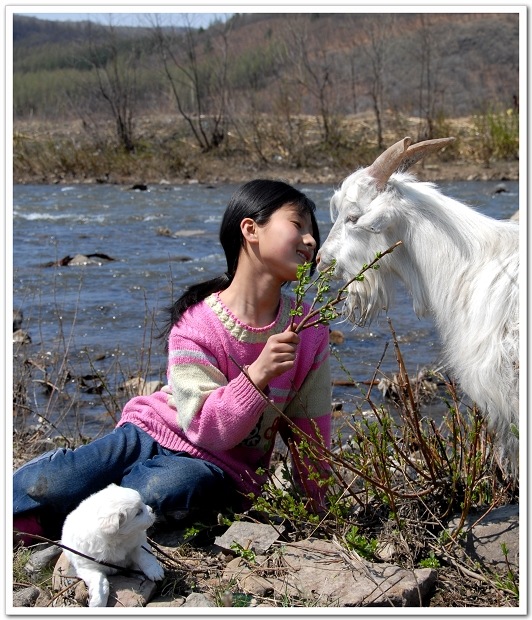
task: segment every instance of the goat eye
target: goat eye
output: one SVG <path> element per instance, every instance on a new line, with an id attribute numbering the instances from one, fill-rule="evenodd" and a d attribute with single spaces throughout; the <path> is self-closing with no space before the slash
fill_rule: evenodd
<path id="1" fill-rule="evenodd" d="M 137 511 L 136 516 L 138 516 L 142 515 L 143 511 L 142 507 L 141 509 L 140 507 Z"/>
<path id="2" fill-rule="evenodd" d="M 356 224 L 359 218 L 357 215 L 353 214 L 348 214 L 346 217 L 345 222 L 348 224 Z"/>

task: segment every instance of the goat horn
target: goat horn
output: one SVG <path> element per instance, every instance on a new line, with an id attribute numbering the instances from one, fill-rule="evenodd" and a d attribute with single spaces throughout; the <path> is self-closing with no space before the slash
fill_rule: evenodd
<path id="1" fill-rule="evenodd" d="M 389 178 L 398 168 L 404 160 L 408 149 L 412 143 L 411 137 L 406 137 L 391 146 L 378 157 L 367 169 L 367 173 L 376 180 L 378 190 L 381 191 L 385 186 Z"/>
<path id="2" fill-rule="evenodd" d="M 405 156 L 396 171 L 404 172 L 405 171 L 419 160 L 443 148 L 454 141 L 455 141 L 455 137 L 449 137 L 445 138 L 428 140 L 417 143 L 408 147 Z"/>
<path id="3" fill-rule="evenodd" d="M 441 149 L 455 140 L 454 136 L 440 139 L 427 140 L 412 145 L 412 138 L 406 137 L 390 147 L 379 156 L 367 170 L 368 174 L 376 180 L 378 190 L 381 191 L 385 186 L 389 178 L 394 172 L 399 171 L 404 172 L 418 161 L 432 153 Z"/>

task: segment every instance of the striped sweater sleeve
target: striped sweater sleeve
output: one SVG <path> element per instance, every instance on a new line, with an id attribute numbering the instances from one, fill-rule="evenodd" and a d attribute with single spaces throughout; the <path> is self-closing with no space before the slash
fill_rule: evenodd
<path id="1" fill-rule="evenodd" d="M 216 355 L 205 346 L 197 336 L 193 338 L 187 337 L 186 330 L 174 330 L 170 336 L 169 348 L 168 376 L 170 389 L 169 402 L 177 411 L 177 424 L 192 443 L 205 449 L 219 451 L 234 448 L 252 431 L 265 407 L 265 402 L 243 373 L 239 372 L 232 380 L 228 380 L 219 367 Z M 216 336 L 212 335 L 211 341 L 216 341 Z"/>

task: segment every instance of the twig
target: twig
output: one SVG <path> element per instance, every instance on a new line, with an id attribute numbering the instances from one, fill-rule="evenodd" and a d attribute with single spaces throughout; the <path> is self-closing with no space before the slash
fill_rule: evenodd
<path id="1" fill-rule="evenodd" d="M 305 329 L 315 326 L 321 323 L 328 323 L 329 321 L 323 319 L 323 314 L 325 310 L 332 310 L 335 306 L 344 301 L 347 297 L 347 288 L 354 282 L 361 279 L 364 273 L 375 266 L 377 262 L 381 260 L 386 255 L 394 251 L 398 246 L 402 244 L 402 241 L 398 241 L 386 250 L 382 252 L 377 253 L 376 257 L 368 264 L 363 266 L 359 272 L 339 289 L 335 298 L 326 302 L 322 307 L 316 309 L 317 297 L 314 299 L 308 312 L 302 319 L 293 329 L 294 333 L 299 333 Z M 326 269 L 322 274 L 328 274 L 330 269 Z M 309 291 L 310 286 L 305 290 Z"/>
<path id="2" fill-rule="evenodd" d="M 257 386 L 249 376 L 246 369 L 242 366 L 230 355 L 230 358 L 267 403 L 272 406 L 275 410 L 300 436 L 308 441 L 321 452 L 321 457 L 328 460 L 329 463 L 338 463 L 367 482 L 382 490 L 402 499 L 412 499 L 417 498 L 422 495 L 427 495 L 433 492 L 436 487 L 432 486 L 424 491 L 420 491 L 416 493 L 401 493 L 395 488 L 390 488 L 389 486 L 370 476 L 354 466 L 350 461 L 340 458 L 333 452 L 315 438 L 309 435 L 295 425 L 293 421 Z"/>
<path id="3" fill-rule="evenodd" d="M 71 552 L 84 558 L 92 561 L 98 564 L 124 572 L 129 573 L 144 575 L 142 571 L 135 569 L 131 569 L 103 561 L 100 561 L 77 550 L 71 548 L 57 541 L 54 541 L 46 537 L 31 533 L 19 531 L 19 533 L 28 535 L 37 540 L 44 542 L 46 542 Z"/>
<path id="4" fill-rule="evenodd" d="M 69 584 L 55 594 L 47 604 L 46 607 L 51 607 L 55 601 L 59 599 L 67 592 L 71 589 L 75 588 L 79 583 L 84 581 L 78 577 L 68 577 L 69 579 L 73 579 L 73 582 Z"/>

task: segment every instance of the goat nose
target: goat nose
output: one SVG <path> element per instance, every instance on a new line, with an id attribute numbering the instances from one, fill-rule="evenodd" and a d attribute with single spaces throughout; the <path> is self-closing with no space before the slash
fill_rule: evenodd
<path id="1" fill-rule="evenodd" d="M 317 266 L 319 264 L 321 259 L 320 252 L 319 250 L 316 256 L 316 259 L 315 260 Z"/>

